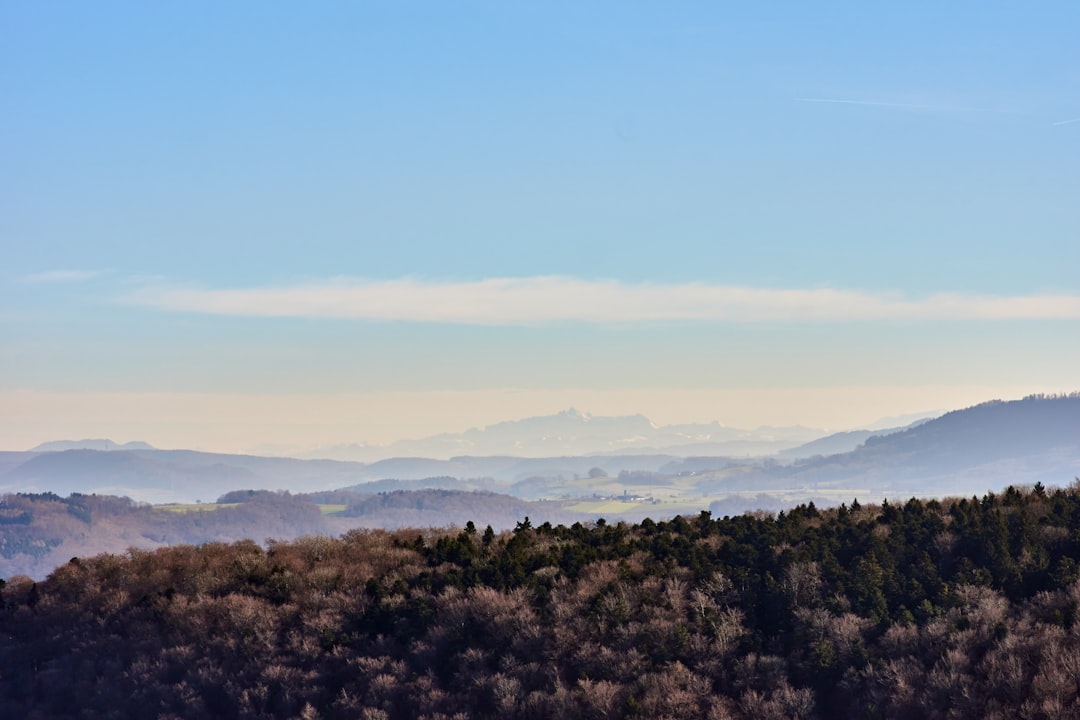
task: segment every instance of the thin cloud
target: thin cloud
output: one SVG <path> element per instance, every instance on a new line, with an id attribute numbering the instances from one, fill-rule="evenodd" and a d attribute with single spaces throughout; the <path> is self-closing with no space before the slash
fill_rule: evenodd
<path id="1" fill-rule="evenodd" d="M 29 275 L 24 277 L 24 281 L 32 284 L 55 283 L 73 283 L 86 281 L 102 275 L 101 271 L 73 270 L 54 270 Z"/>
<path id="2" fill-rule="evenodd" d="M 1051 124 L 1054 126 L 1058 126 L 1072 124 L 1080 122 L 1080 118 L 1075 118 L 1054 122 Z"/>
<path id="3" fill-rule="evenodd" d="M 233 289 L 145 288 L 127 297 L 126 301 L 170 311 L 246 317 L 321 318 L 503 326 L 561 323 L 627 323 L 668 321 L 771 322 L 794 321 L 842 321 L 908 319 L 1080 319 L 1080 295 L 1047 295 L 997 296 L 945 293 L 914 300 L 898 295 L 834 289 L 774 289 L 692 283 L 667 285 L 543 276 L 518 278 L 496 278 L 470 282 L 432 282 L 410 279 L 365 282 L 346 278 L 280 287 Z"/>
<path id="4" fill-rule="evenodd" d="M 987 108 L 964 107 L 933 104 L 906 103 L 857 99 L 835 98 L 798 97 L 794 101 L 806 103 L 840 104 L 905 109 L 961 112 L 998 113 L 1004 111 Z"/>

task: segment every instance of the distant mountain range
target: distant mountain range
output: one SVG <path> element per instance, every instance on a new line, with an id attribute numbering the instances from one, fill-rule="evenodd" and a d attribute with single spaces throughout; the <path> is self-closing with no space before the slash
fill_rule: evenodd
<path id="1" fill-rule="evenodd" d="M 442 434 L 415 440 L 405 440 L 385 445 L 359 443 L 327 447 L 303 455 L 310 458 L 332 459 L 368 463 L 394 457 L 422 457 L 444 459 L 461 456 L 512 455 L 518 457 L 546 457 L 568 455 L 658 453 L 682 455 L 705 454 L 738 456 L 767 455 L 797 446 L 825 435 L 826 431 L 798 426 L 786 427 L 763 427 L 753 430 L 731 428 L 717 423 L 689 424 L 658 426 L 642 415 L 618 416 L 596 416 L 571 409 L 556 414 L 504 422 L 455 434 Z"/>
<path id="2" fill-rule="evenodd" d="M 848 431 L 840 432 L 825 436 L 796 447 L 783 450 L 777 454 L 781 457 L 791 459 L 808 458 L 820 455 L 831 455 L 850 451 L 855 449 L 871 438 L 889 435 L 915 427 L 931 420 L 933 418 L 923 418 L 901 427 L 886 427 L 875 429 Z"/>
<path id="3" fill-rule="evenodd" d="M 45 442 L 31 449 L 31 452 L 54 452 L 70 450 L 88 450 L 107 451 L 130 450 L 151 450 L 156 449 L 146 443 L 137 441 L 118 444 L 108 439 L 85 439 L 76 441 L 64 440 Z"/>
<path id="4" fill-rule="evenodd" d="M 0 577 L 25 571 L 38 579 L 71 555 L 186 542 L 230 541 L 241 538 L 286 538 L 308 533 L 339 534 L 354 528 L 387 528 L 459 525 L 471 519 L 479 526 L 512 527 L 527 514 L 535 522 L 583 522 L 600 517 L 631 521 L 711 510 L 717 517 L 757 509 L 777 511 L 809 500 L 820 506 L 922 496 L 979 495 L 1022 484 L 1067 485 L 1080 475 L 1080 394 L 985 403 L 901 428 L 845 432 L 814 439 L 779 453 L 758 457 L 639 452 L 533 457 L 460 455 L 449 458 L 397 457 L 369 463 L 164 450 L 100 440 L 47 443 L 32 451 L 0 453 Z M 590 425 L 585 416 L 570 414 L 498 426 L 494 434 L 510 435 L 512 429 Z M 613 432 L 651 424 L 638 416 L 625 423 L 610 417 L 595 425 Z M 141 503 L 198 502 L 190 508 L 150 508 Z"/>
<path id="5" fill-rule="evenodd" d="M 146 502 L 193 502 L 197 500 L 212 500 L 227 491 L 238 489 L 297 490 L 325 490 L 356 482 L 365 478 L 362 465 L 335 462 L 207 453 L 187 450 L 110 450 L 72 449 L 56 452 L 30 453 L 0 453 L 0 492 L 52 492 L 63 495 L 74 492 L 119 495 Z"/>
<path id="6" fill-rule="evenodd" d="M 1080 475 L 1080 393 L 1063 396 L 1035 396 L 1012 402 L 993 401 L 949 413 L 898 432 L 870 437 L 852 451 L 797 460 L 787 465 L 762 466 L 743 475 L 740 481 L 760 488 L 859 484 L 874 488 L 886 488 L 892 493 L 930 495 L 980 494 L 1012 484 L 1067 484 Z M 721 479 L 702 489 L 715 492 L 725 485 Z"/>
<path id="7" fill-rule="evenodd" d="M 417 441 L 417 449 L 434 443 L 446 450 L 463 447 L 480 451 L 517 439 L 521 454 L 485 455 L 481 452 L 446 457 L 401 456 L 369 462 L 232 455 L 180 450 L 155 450 L 142 443 L 119 445 L 103 440 L 49 443 L 29 452 L 0 452 L 0 492 L 92 493 L 122 495 L 149 502 L 212 500 L 229 490 L 258 489 L 310 492 L 347 488 L 372 492 L 428 487 L 494 491 L 528 499 L 609 496 L 615 493 L 682 495 L 704 498 L 751 492 L 832 492 L 841 498 L 852 487 L 875 495 L 979 493 L 1013 483 L 1065 484 L 1080 474 L 1080 394 L 1006 402 L 994 401 L 901 428 L 845 432 L 823 437 L 805 428 L 764 428 L 754 431 L 733 430 L 719 425 L 655 426 L 642 416 L 599 418 L 572 411 Z M 562 452 L 543 457 L 528 456 L 544 448 L 595 447 L 598 442 L 608 442 L 605 453 Z M 682 442 L 651 454 L 646 447 L 675 440 Z M 714 448 L 738 448 L 739 452 L 698 452 Z M 750 446 L 762 450 L 748 456 Z"/>
<path id="8" fill-rule="evenodd" d="M 329 446 L 313 451 L 294 453 L 265 452 L 260 455 L 355 462 L 367 464 L 400 458 L 421 458 L 444 460 L 460 457 L 511 456 L 517 458 L 546 458 L 562 456 L 648 454 L 747 457 L 781 454 L 790 458 L 805 457 L 822 452 L 838 452 L 852 449 L 871 435 L 888 433 L 899 429 L 899 420 L 926 419 L 927 413 L 880 421 L 863 430 L 829 434 L 824 430 L 799 426 L 774 427 L 765 426 L 750 430 L 727 427 L 719 423 L 694 423 L 659 426 L 641 414 L 625 416 L 597 416 L 571 408 L 560 413 L 503 422 L 458 433 L 448 433 L 384 444 L 357 443 Z M 145 442 L 116 443 L 108 439 L 46 441 L 28 451 L 37 453 L 76 450 L 115 451 L 156 449 Z"/>

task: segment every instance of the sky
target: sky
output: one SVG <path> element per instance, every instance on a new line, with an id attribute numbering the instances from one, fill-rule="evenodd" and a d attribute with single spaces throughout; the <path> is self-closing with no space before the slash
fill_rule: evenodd
<path id="1" fill-rule="evenodd" d="M 0 15 L 0 449 L 24 449 L 50 439 L 93 437 L 231 452 L 419 437 L 575 407 L 598 415 L 642 412 L 658 423 L 718 421 L 736 427 L 795 424 L 843 430 L 895 415 L 1080 388 L 1080 5 L 1070 0 L 1032 2 L 500 2 L 101 2 L 5 3 Z"/>

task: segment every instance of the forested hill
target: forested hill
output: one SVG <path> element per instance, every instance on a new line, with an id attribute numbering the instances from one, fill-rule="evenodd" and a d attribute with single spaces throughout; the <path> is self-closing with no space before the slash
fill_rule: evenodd
<path id="1" fill-rule="evenodd" d="M 501 535 L 473 527 L 448 531 L 353 531 L 338 539 L 312 537 L 288 543 L 182 546 L 72 560 L 41 583 L 14 577 L 0 590 L 0 716 L 51 718 L 456 718 L 1051 718 L 1080 716 L 1080 490 L 1037 487 L 974 498 L 842 506 L 824 511 L 807 504 L 778 515 L 700 516 L 657 522 L 556 526 L 523 522 Z"/>
<path id="2" fill-rule="evenodd" d="M 945 461 L 953 460 L 964 466 L 973 455 L 984 463 L 998 458 L 1041 454 L 1058 447 L 1080 445 L 1080 393 L 1057 396 L 1032 396 L 1016 401 L 992 401 L 962 410 L 950 412 L 901 432 L 871 438 L 866 441 L 864 452 L 873 452 L 878 448 L 896 453 L 917 452 Z"/>
<path id="3" fill-rule="evenodd" d="M 357 482 L 360 466 L 328 460 L 308 460 L 208 453 L 186 450 L 114 450 L 71 449 L 57 452 L 19 453 L 15 459 L 22 462 L 7 469 L 13 462 L 0 460 L 0 489 L 10 492 L 49 492 L 65 495 L 72 493 L 124 495 L 145 502 L 190 502 L 210 500 L 227 491 L 247 488 L 325 490 Z"/>
<path id="4" fill-rule="evenodd" d="M 1080 393 L 1054 396 L 1033 396 L 1017 401 L 992 401 L 944 415 L 899 432 L 871 437 L 852 452 L 797 461 L 789 465 L 765 467 L 746 477 L 757 479 L 758 485 L 844 483 L 856 480 L 869 487 L 887 486 L 890 493 L 929 495 L 981 493 L 1017 482 L 1055 484 L 1066 482 L 1080 474 Z"/>
<path id="5" fill-rule="evenodd" d="M 571 522 L 588 517 L 564 510 L 562 503 L 525 501 L 495 493 L 442 490 L 400 491 L 370 495 L 346 492 L 299 495 L 250 490 L 227 493 L 214 504 L 150 507 L 122 497 L 73 494 L 65 499 L 53 493 L 0 495 L 0 578 L 22 573 L 39 580 L 73 556 L 123 551 L 130 547 L 148 550 L 170 544 L 216 542 L 272 538 L 284 541 L 311 534 L 336 535 L 355 528 L 443 527 L 461 525 L 473 517 L 482 517 L 497 530 L 512 528 L 526 514 L 540 521 Z"/>

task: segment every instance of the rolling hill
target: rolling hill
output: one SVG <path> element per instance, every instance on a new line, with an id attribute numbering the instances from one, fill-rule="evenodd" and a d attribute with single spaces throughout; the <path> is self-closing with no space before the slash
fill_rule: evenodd
<path id="1" fill-rule="evenodd" d="M 863 444 L 849 452 L 762 467 L 742 475 L 741 482 L 764 488 L 853 484 L 894 495 L 933 495 L 981 493 L 1011 484 L 1043 484 L 1066 485 L 1080 474 L 1080 394 L 1056 396 L 1034 396 L 1016 401 L 993 401 L 950 413 L 899 432 L 868 437 Z M 703 490 L 721 491 L 724 481 L 717 481 L 704 485 Z"/>

